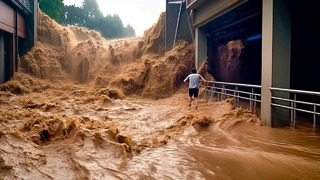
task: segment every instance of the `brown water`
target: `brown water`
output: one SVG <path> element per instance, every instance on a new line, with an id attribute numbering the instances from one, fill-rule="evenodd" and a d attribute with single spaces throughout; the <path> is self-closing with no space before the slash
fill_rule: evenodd
<path id="1" fill-rule="evenodd" d="M 194 60 L 194 45 L 180 41 L 171 52 L 164 53 L 164 28 L 165 14 L 161 15 L 157 24 L 146 31 L 144 37 L 107 41 L 96 32 L 77 27 L 62 27 L 40 12 L 39 41 L 28 54 L 20 58 L 19 72 L 7 83 L 0 85 L 0 179 L 320 179 L 320 136 L 309 131 L 288 129 L 290 128 L 277 129 L 263 126 L 258 117 L 245 109 L 233 109 L 232 100 L 228 99 L 221 102 L 216 102 L 200 100 L 199 109 L 189 108 L 187 86 L 182 82 L 193 66 Z M 204 62 L 198 71 L 208 80 L 213 80 Z M 228 58 L 229 51 L 220 51 L 232 68 L 236 64 Z M 236 41 L 228 44 L 232 46 L 243 48 Z M 199 94 L 203 97 L 203 88 Z"/>
<path id="2" fill-rule="evenodd" d="M 134 179 L 319 179 L 320 175 L 319 171 L 320 165 L 319 152 L 319 137 L 309 134 L 311 133 L 296 132 L 286 129 L 282 130 L 243 125 L 236 128 L 230 131 L 223 130 L 216 126 L 211 127 L 201 132 L 189 137 L 182 138 L 177 142 L 168 144 L 167 146 L 142 152 L 139 156 L 133 157 L 129 164 L 129 171 L 130 176 Z"/>
<path id="3" fill-rule="evenodd" d="M 104 96 L 95 95 L 85 89 L 75 91 L 71 93 L 67 92 L 56 95 L 54 91 L 48 90 L 41 94 L 37 93 L 20 96 L 5 94 L 1 94 L 1 119 L 0 123 L 2 131 L 0 138 L 0 179 L 62 179 L 233 179 L 320 179 L 320 136 L 309 131 L 286 129 L 279 129 L 262 126 L 258 119 L 247 111 L 242 109 L 233 110 L 230 101 L 216 102 L 210 102 L 200 101 L 199 110 L 187 107 L 188 99 L 186 91 L 182 90 L 170 98 L 158 100 L 151 100 L 138 98 L 110 99 L 106 101 Z M 88 97 L 93 97 L 88 104 Z M 43 134 L 44 130 L 48 131 L 47 135 Z"/>

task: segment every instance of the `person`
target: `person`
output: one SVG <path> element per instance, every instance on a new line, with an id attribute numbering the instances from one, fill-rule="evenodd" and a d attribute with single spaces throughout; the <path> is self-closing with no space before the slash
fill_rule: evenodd
<path id="1" fill-rule="evenodd" d="M 186 81 L 189 85 L 189 92 L 190 100 L 189 105 L 191 108 L 192 98 L 193 97 L 194 97 L 196 106 L 196 110 L 198 107 L 198 101 L 199 85 L 199 81 L 200 79 L 205 82 L 208 82 L 199 74 L 197 74 L 197 71 L 194 67 L 191 72 L 193 72 L 187 76 L 184 80 L 185 83 Z"/>

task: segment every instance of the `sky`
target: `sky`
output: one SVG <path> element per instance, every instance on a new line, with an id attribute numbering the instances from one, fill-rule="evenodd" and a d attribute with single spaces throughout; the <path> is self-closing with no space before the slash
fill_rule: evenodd
<path id="1" fill-rule="evenodd" d="M 143 36 L 144 31 L 151 27 L 156 23 L 161 13 L 165 11 L 165 6 L 166 0 L 96 0 L 99 5 L 100 9 L 104 16 L 109 15 L 118 14 L 122 21 L 124 26 L 126 26 L 129 24 L 134 28 L 137 36 Z M 74 5 L 80 7 L 82 4 L 83 0 L 64 0 L 64 5 Z"/>

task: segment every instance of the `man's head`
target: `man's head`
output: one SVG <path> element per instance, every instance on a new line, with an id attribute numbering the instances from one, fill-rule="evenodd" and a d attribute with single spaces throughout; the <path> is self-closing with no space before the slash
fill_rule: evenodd
<path id="1" fill-rule="evenodd" d="M 192 71 L 192 73 L 197 73 L 197 72 L 196 68 L 193 68 Z"/>

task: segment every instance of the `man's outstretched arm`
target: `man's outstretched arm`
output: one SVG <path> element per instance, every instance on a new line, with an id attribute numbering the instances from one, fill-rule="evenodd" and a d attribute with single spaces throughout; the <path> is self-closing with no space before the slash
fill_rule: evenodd
<path id="1" fill-rule="evenodd" d="M 189 77 L 186 77 L 183 82 L 186 82 L 187 81 Z"/>
<path id="2" fill-rule="evenodd" d="M 202 77 L 201 75 L 201 79 L 205 82 L 208 82 Z"/>

